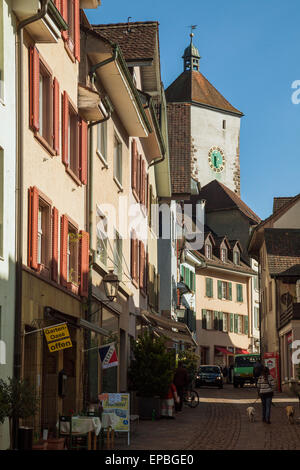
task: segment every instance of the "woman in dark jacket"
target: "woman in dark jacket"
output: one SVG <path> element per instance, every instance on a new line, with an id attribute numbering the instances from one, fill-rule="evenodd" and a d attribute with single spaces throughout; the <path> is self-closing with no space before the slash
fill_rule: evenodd
<path id="1" fill-rule="evenodd" d="M 262 403 L 262 421 L 268 423 L 266 424 L 271 424 L 270 419 L 273 391 L 275 388 L 275 383 L 273 377 L 271 376 L 267 367 L 263 367 L 261 374 L 258 379 L 257 385 L 258 393 L 261 399 Z"/>

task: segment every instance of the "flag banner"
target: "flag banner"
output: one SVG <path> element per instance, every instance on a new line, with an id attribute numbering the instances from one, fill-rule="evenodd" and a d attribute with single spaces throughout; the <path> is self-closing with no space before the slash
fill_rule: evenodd
<path id="1" fill-rule="evenodd" d="M 112 367 L 118 366 L 118 359 L 115 346 L 115 343 L 110 343 L 99 348 L 99 353 L 102 364 L 102 369 L 106 369 Z"/>

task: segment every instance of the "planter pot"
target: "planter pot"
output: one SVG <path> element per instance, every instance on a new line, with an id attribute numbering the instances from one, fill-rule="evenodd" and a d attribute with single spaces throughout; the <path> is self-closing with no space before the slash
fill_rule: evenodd
<path id="1" fill-rule="evenodd" d="M 154 413 L 155 419 L 159 419 L 161 415 L 160 397 L 138 397 L 138 406 L 140 419 L 152 419 Z"/>
<path id="2" fill-rule="evenodd" d="M 48 442 L 46 441 L 42 441 L 40 442 L 39 442 L 35 444 L 33 444 L 32 449 L 33 450 L 48 450 Z"/>
<path id="3" fill-rule="evenodd" d="M 47 450 L 64 450 L 65 446 L 65 438 L 51 438 L 53 439 L 48 439 L 47 444 Z"/>

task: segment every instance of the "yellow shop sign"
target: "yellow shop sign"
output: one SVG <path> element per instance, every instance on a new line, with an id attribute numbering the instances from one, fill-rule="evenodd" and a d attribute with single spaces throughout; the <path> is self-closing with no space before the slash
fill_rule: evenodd
<path id="1" fill-rule="evenodd" d="M 68 328 L 66 323 L 52 327 L 46 328 L 44 330 L 45 337 L 47 341 L 50 352 L 55 352 L 64 349 L 72 347 L 72 344 Z"/>

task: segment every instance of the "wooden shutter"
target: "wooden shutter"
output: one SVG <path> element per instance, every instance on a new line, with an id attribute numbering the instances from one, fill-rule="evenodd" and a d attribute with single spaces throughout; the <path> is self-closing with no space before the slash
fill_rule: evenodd
<path id="1" fill-rule="evenodd" d="M 53 84 L 53 147 L 56 152 L 57 156 L 59 153 L 59 100 L 60 96 L 59 91 L 59 85 L 58 80 L 54 77 Z"/>
<path id="2" fill-rule="evenodd" d="M 52 257 L 51 276 L 53 281 L 58 282 L 58 219 L 58 211 L 54 206 L 52 213 Z"/>
<path id="3" fill-rule="evenodd" d="M 207 329 L 207 322 L 206 309 L 202 309 L 202 329 Z"/>
<path id="4" fill-rule="evenodd" d="M 140 176 L 141 169 L 140 171 L 141 165 L 141 155 L 137 154 L 137 169 L 136 186 L 136 191 L 139 201 L 140 199 L 140 190 L 141 180 Z"/>
<path id="5" fill-rule="evenodd" d="M 145 250 L 144 245 L 142 241 L 140 241 L 139 244 L 139 287 L 142 289 L 144 289 L 144 280 L 145 262 Z"/>
<path id="6" fill-rule="evenodd" d="M 231 300 L 232 300 L 232 283 L 230 282 L 227 284 L 228 288 L 228 299 Z"/>
<path id="7" fill-rule="evenodd" d="M 145 205 L 146 200 L 145 197 L 146 179 L 146 165 L 145 160 L 142 160 L 142 172 L 141 179 L 142 177 L 141 186 L 141 202 L 144 207 Z"/>
<path id="8" fill-rule="evenodd" d="M 131 180 L 132 190 L 133 188 L 136 192 L 137 180 L 137 144 L 135 139 L 132 140 L 131 153 L 131 159 L 132 171 Z"/>
<path id="9" fill-rule="evenodd" d="M 74 55 L 78 62 L 80 62 L 80 9 L 79 0 L 74 0 L 74 43 L 75 41 L 74 48 Z"/>
<path id="10" fill-rule="evenodd" d="M 206 278 L 206 296 L 210 298 L 213 297 L 213 280 L 210 278 Z"/>
<path id="11" fill-rule="evenodd" d="M 219 316 L 218 311 L 214 311 L 214 328 L 215 330 L 219 330 Z"/>
<path id="12" fill-rule="evenodd" d="M 244 319 L 244 334 L 247 335 L 248 335 L 248 316 L 245 316 Z"/>
<path id="13" fill-rule="evenodd" d="M 81 119 L 80 124 L 80 177 L 81 181 L 83 184 L 87 184 L 87 173 L 88 167 L 87 169 L 88 160 L 87 155 L 88 157 L 88 127 L 87 122 Z"/>
<path id="14" fill-rule="evenodd" d="M 222 281 L 220 280 L 218 280 L 218 299 L 222 299 Z"/>
<path id="15" fill-rule="evenodd" d="M 234 314 L 234 332 L 237 333 L 238 333 L 238 319 L 239 315 L 238 314 Z"/>
<path id="16" fill-rule="evenodd" d="M 219 331 L 223 331 L 223 313 L 221 312 L 219 312 Z"/>
<path id="17" fill-rule="evenodd" d="M 234 314 L 230 313 L 230 324 L 229 331 L 232 332 L 233 332 L 233 315 Z"/>
<path id="18" fill-rule="evenodd" d="M 68 138 L 69 128 L 68 130 L 69 122 L 69 99 L 68 95 L 66 91 L 64 91 L 63 96 L 63 106 L 62 127 L 62 160 L 65 165 L 69 165 L 68 156 Z"/>
<path id="19" fill-rule="evenodd" d="M 145 194 L 146 199 L 145 203 L 147 211 L 148 214 L 149 206 L 149 173 L 147 173 L 146 180 L 146 196 Z"/>
<path id="20" fill-rule="evenodd" d="M 68 23 L 68 1 L 70 0 L 61 0 L 61 14 L 66 23 Z M 68 38 L 68 30 L 64 31 L 62 31 L 62 38 L 66 41 Z"/>
<path id="21" fill-rule="evenodd" d="M 180 307 L 180 291 L 177 287 L 177 306 Z"/>
<path id="22" fill-rule="evenodd" d="M 60 281 L 62 285 L 66 287 L 67 285 L 67 280 L 68 276 L 67 269 L 67 258 L 68 236 L 68 218 L 65 214 L 61 218 L 61 233 L 60 254 Z"/>
<path id="23" fill-rule="evenodd" d="M 29 73 L 30 89 L 30 114 L 29 118 L 30 126 L 34 131 L 39 131 L 39 79 L 40 75 L 39 58 L 39 53 L 35 47 L 30 47 L 29 51 L 30 57 L 30 69 Z"/>
<path id="24" fill-rule="evenodd" d="M 89 271 L 89 233 L 84 231 L 80 231 L 80 236 L 81 234 L 80 241 L 80 295 L 84 297 L 88 297 Z"/>
<path id="25" fill-rule="evenodd" d="M 29 210 L 28 225 L 29 223 L 28 232 L 28 265 L 32 268 L 36 270 L 38 269 L 38 221 L 39 199 L 39 195 L 38 191 L 36 187 L 31 187 L 29 190 Z"/>
<path id="26" fill-rule="evenodd" d="M 131 235 L 131 276 L 134 281 L 136 276 L 135 269 L 135 245 L 134 232 L 132 232 Z"/>

